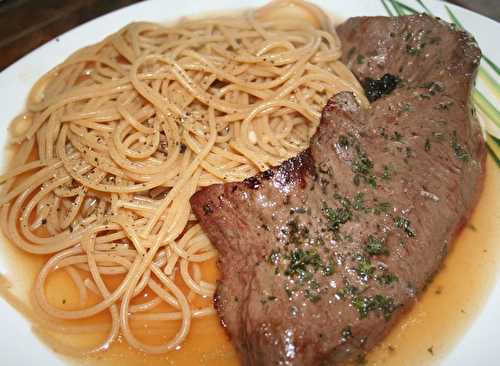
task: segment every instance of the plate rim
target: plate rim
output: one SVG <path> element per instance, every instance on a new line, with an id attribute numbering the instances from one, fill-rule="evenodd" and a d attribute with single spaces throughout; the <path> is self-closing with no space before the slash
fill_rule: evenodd
<path id="1" fill-rule="evenodd" d="M 62 33 L 23 56 L 0 72 L 0 97 L 5 93 L 1 88 L 15 74 L 21 73 L 23 68 L 37 57 L 49 56 L 54 53 L 58 56 L 50 63 L 52 68 L 72 54 L 64 50 L 68 47 L 56 46 L 72 38 L 77 38 L 91 32 L 97 28 L 105 26 L 107 21 L 113 22 L 123 14 L 137 9 L 140 14 L 143 9 L 152 8 L 161 3 L 166 4 L 161 0 L 149 0 L 129 5 L 92 19 Z M 491 316 L 485 318 L 484 313 L 492 314 L 491 306 L 500 307 L 500 283 L 497 283 L 491 290 L 478 313 L 465 332 L 442 359 L 441 364 L 445 366 L 458 365 L 465 365 L 482 360 L 487 363 L 491 356 L 500 355 L 500 351 L 494 347 L 489 347 L 489 351 L 481 354 L 461 354 L 459 348 L 464 346 L 470 348 L 470 342 L 478 343 L 482 339 L 500 339 L 500 327 L 495 327 Z M 41 342 L 31 330 L 31 323 L 2 299 L 0 299 L 0 318 L 15 327 L 22 326 L 21 333 L 30 338 L 29 343 L 30 347 L 36 346 L 27 353 L 24 347 L 17 347 L 22 354 L 24 352 L 56 365 L 65 365 L 64 358 L 54 352 Z M 423 0 L 431 9 L 448 7 L 460 14 L 464 14 L 464 18 L 475 18 L 481 24 L 488 24 L 488 27 L 495 27 L 500 35 L 500 23 L 488 17 L 454 4 L 436 0 Z M 479 321 L 491 323 L 483 337 L 469 336 Z M 268 2 L 263 0 L 243 0 L 231 9 L 242 9 Z M 337 3 L 350 4 L 350 0 L 308 0 L 322 5 L 328 4 L 332 7 Z M 212 9 L 216 3 L 218 7 L 231 4 L 232 0 L 221 0 L 203 7 Z M 23 109 L 25 105 L 27 94 L 14 97 L 22 102 L 15 108 L 19 111 Z M 2 342 L 6 347 L 0 346 L 0 350 L 16 348 L 16 342 Z M 5 147 L 5 126 L 0 133 L 0 145 Z M 174 11 L 177 15 L 165 16 L 165 20 L 170 21 L 184 15 Z M 116 30 L 106 30 L 99 40 L 106 36 Z M 355 0 L 361 3 L 374 3 L 374 0 Z M 380 1 L 377 1 L 377 7 L 385 13 Z M 0 260 L 0 273 L 4 273 L 5 269 Z M 0 158 L 3 164 L 5 153 L 0 151 Z M 500 311 L 497 311 L 495 321 L 500 321 Z M 499 62 L 498 50 L 493 58 Z M 496 278 L 500 273 L 500 264 L 498 264 Z M 191 12 L 185 15 L 195 15 L 201 12 Z M 191 3 L 203 3 L 203 0 L 196 0 Z M 31 79 L 37 79 L 40 75 L 36 76 L 30 75 Z M 10 120 L 7 115 L 4 123 L 9 123 Z M 0 110 L 0 116 L 4 117 L 4 112 Z M 40 71 L 46 73 L 51 68 Z M 8 314 L 5 313 L 5 308 L 9 308 Z M 375 14 L 359 14 L 359 16 Z M 414 1 L 402 1 L 406 2 L 417 3 Z M 142 19 L 143 14 L 138 17 Z M 4 338 L 0 335 L 0 340 Z M 4 337 L 8 340 L 9 336 Z"/>

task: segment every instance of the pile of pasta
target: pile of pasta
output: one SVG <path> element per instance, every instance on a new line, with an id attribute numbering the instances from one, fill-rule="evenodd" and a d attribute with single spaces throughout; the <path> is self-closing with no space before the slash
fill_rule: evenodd
<path id="1" fill-rule="evenodd" d="M 100 344 L 84 349 L 58 342 L 57 349 L 65 353 L 103 351 L 120 335 L 131 346 L 147 353 L 164 353 L 176 348 L 185 340 L 195 319 L 215 314 L 210 300 L 216 285 L 205 278 L 202 264 L 213 261 L 217 254 L 192 214 L 189 199 L 199 188 L 213 184 L 242 180 L 278 164 L 305 149 L 319 122 L 320 113 L 328 98 L 341 91 L 353 91 L 362 105 L 367 105 L 362 89 L 350 71 L 340 62 L 341 46 L 325 15 L 310 5 L 287 1 L 236 16 L 187 19 L 170 26 L 148 23 L 133 23 L 95 45 L 81 49 L 41 78 L 32 89 L 25 112 L 10 125 L 11 142 L 17 149 L 5 174 L 0 177 L 3 184 L 0 198 L 2 231 L 12 243 L 27 252 L 47 257 L 33 287 L 34 308 L 40 332 L 48 342 L 56 342 L 49 332 L 71 333 L 103 331 L 106 335 Z M 56 271 L 65 271 L 79 291 L 79 307 L 69 309 L 51 302 L 46 293 L 47 280 Z M 161 344 L 146 344 L 135 333 L 134 324 L 142 322 L 169 322 L 176 327 L 175 335 Z M 276 7 L 292 4 L 308 17 L 276 17 Z M 93 317 L 104 312 L 108 313 L 109 324 L 72 324 L 74 320 Z M 202 307 L 197 299 L 207 299 Z"/>

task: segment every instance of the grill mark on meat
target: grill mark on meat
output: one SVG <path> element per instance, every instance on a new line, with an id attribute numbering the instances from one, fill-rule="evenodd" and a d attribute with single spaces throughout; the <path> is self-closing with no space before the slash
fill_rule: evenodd
<path id="1" fill-rule="evenodd" d="M 308 152 L 304 152 L 295 157 L 284 162 L 277 168 L 268 170 L 263 173 L 247 179 L 243 182 L 249 189 L 259 189 L 265 181 L 272 180 L 274 185 L 277 189 L 286 189 L 292 181 L 298 184 L 303 188 L 305 185 L 305 180 L 302 178 L 307 175 L 315 175 L 314 164 Z"/>
<path id="2" fill-rule="evenodd" d="M 395 18 L 377 17 L 352 18 L 338 28 L 345 52 L 343 60 L 360 80 L 379 79 L 386 74 L 397 75 L 400 80 L 398 87 L 375 101 L 369 110 L 362 110 L 352 94 L 343 92 L 331 98 L 323 111 L 320 124 L 309 149 L 278 166 L 243 182 L 206 187 L 192 197 L 191 205 L 203 228 L 219 252 L 220 280 L 214 299 L 216 310 L 233 341 L 244 365 L 336 365 L 363 355 L 385 336 L 401 314 L 410 306 L 439 267 L 453 239 L 466 221 L 480 194 L 484 173 L 485 147 L 478 124 L 470 112 L 469 95 L 481 53 L 470 36 L 428 16 L 421 15 Z"/>

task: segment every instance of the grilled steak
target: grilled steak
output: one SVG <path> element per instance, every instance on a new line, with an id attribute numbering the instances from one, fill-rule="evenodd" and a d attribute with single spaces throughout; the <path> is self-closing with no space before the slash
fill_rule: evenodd
<path id="1" fill-rule="evenodd" d="M 345 92 L 333 96 L 323 110 L 320 124 L 308 150 L 276 167 L 243 182 L 210 186 L 199 191 L 191 200 L 191 205 L 203 228 L 219 252 L 222 275 L 214 300 L 219 315 L 238 351 L 244 365 L 336 365 L 364 354 L 383 338 L 402 312 L 411 305 L 440 266 L 456 234 L 465 223 L 481 192 L 484 173 L 485 147 L 479 126 L 470 108 L 469 97 L 481 51 L 470 36 L 439 20 L 420 15 L 399 18 L 367 17 L 350 19 L 337 29 L 345 51 L 344 60 L 363 84 L 374 102 L 368 110 L 362 110 L 353 95 Z"/>

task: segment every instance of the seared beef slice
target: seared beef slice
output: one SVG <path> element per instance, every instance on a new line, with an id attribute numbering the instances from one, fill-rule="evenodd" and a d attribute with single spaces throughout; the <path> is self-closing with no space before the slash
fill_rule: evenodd
<path id="1" fill-rule="evenodd" d="M 438 269 L 456 234 L 466 221 L 481 192 L 484 173 L 485 147 L 478 124 L 470 112 L 469 96 L 481 53 L 472 37 L 426 15 L 396 18 L 368 17 L 350 19 L 338 28 L 345 52 L 344 60 L 363 83 L 373 89 L 384 75 L 397 83 L 396 90 L 380 90 L 369 110 L 362 110 L 352 94 L 340 93 L 331 98 L 323 112 L 320 125 L 308 150 L 279 166 L 243 182 L 211 186 L 201 190 L 191 200 L 192 207 L 202 226 L 219 252 L 222 275 L 215 298 L 217 311 L 239 353 L 243 365 L 335 365 L 362 355 L 380 341 L 405 309 L 416 301 L 417 296 Z"/>

